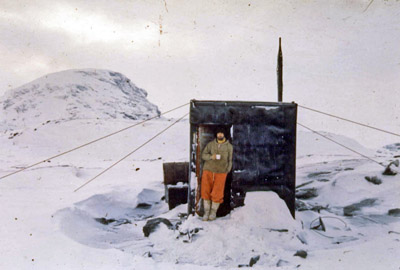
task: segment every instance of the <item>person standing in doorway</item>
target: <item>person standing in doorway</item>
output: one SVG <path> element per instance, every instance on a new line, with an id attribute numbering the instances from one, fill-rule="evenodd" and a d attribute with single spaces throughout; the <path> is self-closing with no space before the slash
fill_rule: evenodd
<path id="1" fill-rule="evenodd" d="M 227 175 L 232 170 L 232 159 L 233 147 L 226 138 L 224 129 L 219 128 L 216 132 L 216 138 L 207 144 L 202 153 L 202 158 L 205 162 L 203 168 L 203 172 L 201 182 L 201 195 L 204 205 L 204 210 L 203 221 L 215 220 L 217 211 L 220 205 L 223 201 L 225 184 Z"/>

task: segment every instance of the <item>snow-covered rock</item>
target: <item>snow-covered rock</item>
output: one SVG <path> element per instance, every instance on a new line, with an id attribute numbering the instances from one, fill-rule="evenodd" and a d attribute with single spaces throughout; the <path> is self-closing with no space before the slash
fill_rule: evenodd
<path id="1" fill-rule="evenodd" d="M 146 99 L 147 91 L 137 87 L 129 78 L 120 73 L 107 70 L 89 69 L 80 70 L 67 70 L 47 75 L 15 89 L 9 90 L 0 101 L 0 130 L 18 130 L 26 128 L 34 128 L 39 125 L 55 121 L 65 121 L 75 119 L 128 119 L 137 120 L 159 115 L 160 113 L 157 107 Z"/>

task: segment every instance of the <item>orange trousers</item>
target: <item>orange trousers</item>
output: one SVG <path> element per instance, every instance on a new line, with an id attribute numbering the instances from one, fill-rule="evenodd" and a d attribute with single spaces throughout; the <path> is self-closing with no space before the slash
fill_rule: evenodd
<path id="1" fill-rule="evenodd" d="M 201 195 L 202 199 L 206 200 L 210 200 L 217 203 L 221 203 L 223 202 L 225 182 L 226 182 L 227 173 L 214 173 L 210 171 L 205 170 L 202 175 L 201 184 Z"/>

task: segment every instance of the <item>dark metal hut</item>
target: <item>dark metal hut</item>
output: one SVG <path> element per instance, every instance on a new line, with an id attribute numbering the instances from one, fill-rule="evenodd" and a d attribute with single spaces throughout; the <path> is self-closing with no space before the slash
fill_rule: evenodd
<path id="1" fill-rule="evenodd" d="M 278 82 L 278 102 L 222 101 L 206 101 L 190 100 L 190 161 L 185 163 L 164 163 L 164 181 L 166 188 L 166 199 L 171 209 L 179 204 L 188 202 L 188 214 L 196 212 L 201 215 L 202 211 L 200 202 L 202 166 L 201 154 L 206 144 L 214 138 L 215 130 L 223 128 L 233 147 L 233 170 L 228 174 L 225 186 L 224 202 L 219 208 L 217 215 L 222 216 L 230 212 L 232 208 L 244 205 L 245 192 L 254 191 L 263 191 L 270 190 L 276 192 L 286 203 L 291 213 L 295 218 L 296 145 L 297 103 L 282 103 L 283 91 L 283 61 L 281 46 L 281 37 L 279 39 L 278 64 L 277 68 Z M 180 181 L 184 185 L 176 185 Z"/>
<path id="2" fill-rule="evenodd" d="M 232 208 L 243 205 L 245 194 L 249 191 L 260 191 L 271 190 L 277 193 L 286 203 L 292 215 L 295 215 L 296 130 L 297 112 L 297 103 L 267 102 L 223 101 L 204 101 L 192 100 L 190 104 L 190 159 L 188 171 L 188 208 L 188 212 L 201 211 L 199 207 L 200 184 L 202 169 L 201 152 L 207 143 L 214 138 L 214 129 L 223 127 L 227 132 L 229 139 L 233 146 L 233 169 L 228 175 L 225 190 L 224 202 L 219 209 L 218 215 L 226 215 Z"/>

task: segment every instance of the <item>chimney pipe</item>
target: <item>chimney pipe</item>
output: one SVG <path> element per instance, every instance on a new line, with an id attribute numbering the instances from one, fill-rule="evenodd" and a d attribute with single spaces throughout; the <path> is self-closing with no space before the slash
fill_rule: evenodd
<path id="1" fill-rule="evenodd" d="M 279 41 L 278 59 L 277 68 L 277 77 L 278 95 L 278 102 L 282 102 L 283 98 L 283 59 L 281 45 L 281 38 L 280 36 Z"/>

